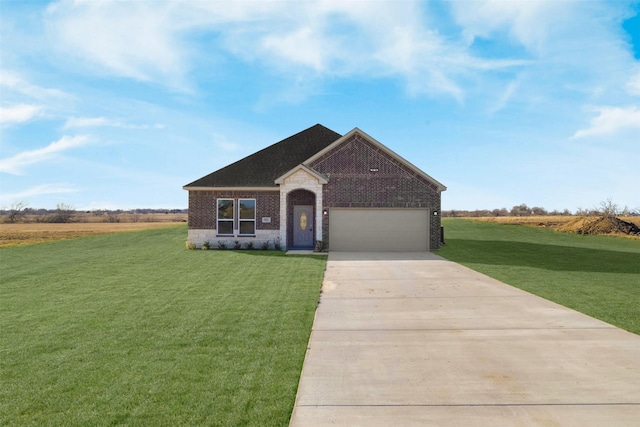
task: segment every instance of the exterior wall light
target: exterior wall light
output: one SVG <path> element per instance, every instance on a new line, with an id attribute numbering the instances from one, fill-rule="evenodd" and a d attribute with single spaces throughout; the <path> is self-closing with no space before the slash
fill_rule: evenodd
<path id="1" fill-rule="evenodd" d="M 328 212 L 325 208 L 323 211 L 323 215 L 325 216 L 328 215 Z"/>
<path id="2" fill-rule="evenodd" d="M 433 211 L 433 216 L 438 216 L 438 211 Z"/>

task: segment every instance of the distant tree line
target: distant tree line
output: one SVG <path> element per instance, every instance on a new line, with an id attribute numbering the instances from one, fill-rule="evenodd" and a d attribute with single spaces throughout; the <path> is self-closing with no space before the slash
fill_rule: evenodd
<path id="1" fill-rule="evenodd" d="M 518 217 L 525 216 L 569 216 L 575 214 L 567 209 L 560 211 L 556 210 L 548 211 L 544 208 L 540 207 L 530 207 L 523 203 L 513 207 L 509 210 L 506 208 L 495 209 L 461 210 L 442 210 L 442 216 L 447 217 L 499 217 L 514 216 Z M 607 199 L 595 207 L 590 209 L 578 208 L 575 213 L 576 216 L 604 216 L 608 217 L 615 216 L 634 216 L 640 214 L 640 209 L 630 209 L 626 206 L 621 208 L 610 199 Z"/>
<path id="2" fill-rule="evenodd" d="M 0 209 L 0 216 L 4 218 L 4 222 L 12 223 L 19 222 L 23 216 L 28 216 L 38 222 L 66 223 L 75 221 L 78 216 L 88 214 L 98 216 L 104 216 L 108 222 L 120 222 L 121 215 L 126 214 L 130 216 L 131 221 L 136 222 L 142 215 L 157 214 L 187 214 L 189 209 L 167 209 L 147 208 L 128 210 L 100 210 L 78 211 L 70 205 L 59 203 L 55 209 L 31 209 L 25 201 L 14 202 L 10 207 Z M 525 204 L 515 205 L 509 211 L 507 208 L 467 210 L 442 210 L 442 216 L 447 217 L 500 217 L 513 216 L 517 217 L 528 216 L 604 216 L 608 217 L 615 216 L 631 216 L 640 215 L 640 208 L 630 209 L 625 205 L 622 209 L 609 198 L 593 208 L 589 209 L 579 208 L 573 213 L 567 209 L 561 211 L 555 210 L 549 211 L 541 207 L 530 207 Z"/>
<path id="3" fill-rule="evenodd" d="M 505 208 L 469 210 L 443 210 L 442 215 L 446 217 L 495 217 L 518 216 L 544 216 L 548 215 L 561 216 L 569 216 L 573 214 L 567 209 L 560 211 L 556 210 L 548 211 L 544 208 L 540 207 L 529 207 L 525 204 L 520 204 L 509 209 Z"/>
<path id="4" fill-rule="evenodd" d="M 73 206 L 62 203 L 58 204 L 55 209 L 30 208 L 25 201 L 14 202 L 14 203 L 8 207 L 0 209 L 0 217 L 4 218 L 3 222 L 12 223 L 21 222 L 24 217 L 28 217 L 33 221 L 37 222 L 56 223 L 66 223 L 75 222 L 85 215 L 104 216 L 108 222 L 120 222 L 120 217 L 124 214 L 129 215 L 130 219 L 136 223 L 141 215 L 158 214 L 187 214 L 189 209 L 167 209 L 147 208 L 128 210 L 116 209 L 118 210 L 109 210 L 105 209 L 97 210 L 76 210 Z"/>

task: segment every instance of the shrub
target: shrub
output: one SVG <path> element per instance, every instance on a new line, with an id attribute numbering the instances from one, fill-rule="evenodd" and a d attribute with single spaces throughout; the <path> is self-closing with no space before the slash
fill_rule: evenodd
<path id="1" fill-rule="evenodd" d="M 269 240 L 267 240 L 263 242 L 261 246 L 261 250 L 265 251 L 269 249 Z"/>
<path id="2" fill-rule="evenodd" d="M 191 242 L 188 240 L 186 240 L 186 248 L 189 250 L 195 250 L 197 246 L 196 245 L 195 243 Z"/>
<path id="3" fill-rule="evenodd" d="M 121 219 L 120 220 L 120 216 L 116 213 L 114 212 L 111 212 L 107 213 L 107 222 L 112 223 L 119 223 Z"/>
<path id="4" fill-rule="evenodd" d="M 249 250 L 253 250 L 254 246 L 254 242 L 253 241 L 249 241 L 245 243 L 245 249 Z"/>
<path id="5" fill-rule="evenodd" d="M 201 248 L 204 250 L 209 250 L 210 248 L 210 242 L 208 241 L 204 241 L 202 244 Z"/>
<path id="6" fill-rule="evenodd" d="M 324 242 L 326 241 L 319 240 L 317 242 L 316 240 L 315 251 L 318 252 L 326 252 L 328 247 L 328 245 Z"/>
<path id="7" fill-rule="evenodd" d="M 278 251 L 282 250 L 282 247 L 281 242 L 279 237 L 274 240 L 274 249 Z"/>
<path id="8" fill-rule="evenodd" d="M 220 250 L 224 250 L 227 249 L 227 242 L 223 240 L 219 240 L 218 243 L 218 247 Z"/>
<path id="9" fill-rule="evenodd" d="M 239 240 L 235 240 L 234 243 L 234 247 L 232 247 L 236 250 L 242 249 L 241 248 L 241 242 L 240 244 Z"/>

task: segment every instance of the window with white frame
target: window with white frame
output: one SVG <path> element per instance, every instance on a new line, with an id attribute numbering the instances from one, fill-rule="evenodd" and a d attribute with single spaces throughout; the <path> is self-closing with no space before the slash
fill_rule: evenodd
<path id="1" fill-rule="evenodd" d="M 256 225 L 256 199 L 238 199 L 239 225 L 239 235 L 255 235 Z"/>
<path id="2" fill-rule="evenodd" d="M 234 199 L 217 199 L 217 235 L 234 235 Z"/>

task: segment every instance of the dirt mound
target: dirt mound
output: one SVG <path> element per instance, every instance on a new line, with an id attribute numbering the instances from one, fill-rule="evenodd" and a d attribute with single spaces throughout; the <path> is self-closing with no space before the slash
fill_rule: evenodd
<path id="1" fill-rule="evenodd" d="M 607 217 L 602 216 L 598 217 L 579 217 L 568 222 L 559 228 L 560 231 L 571 232 L 581 234 L 622 234 L 640 236 L 640 228 L 633 223 L 622 220 L 616 217 Z"/>

